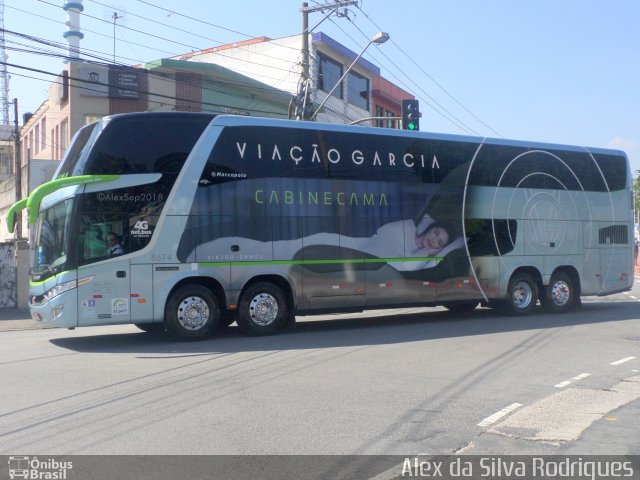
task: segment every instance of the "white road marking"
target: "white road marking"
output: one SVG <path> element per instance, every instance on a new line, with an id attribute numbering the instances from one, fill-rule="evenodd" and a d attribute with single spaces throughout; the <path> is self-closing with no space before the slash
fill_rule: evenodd
<path id="1" fill-rule="evenodd" d="M 614 362 L 610 363 L 610 365 L 615 366 L 625 363 L 632 360 L 636 358 L 635 356 L 630 356 Z"/>
<path id="2" fill-rule="evenodd" d="M 503 417 L 507 415 L 523 405 L 519 403 L 513 403 L 492 415 L 486 418 L 476 425 L 484 427 L 491 425 L 496 422 Z"/>
<path id="3" fill-rule="evenodd" d="M 575 382 L 590 376 L 590 374 L 588 373 L 583 373 L 567 381 L 562 382 L 554 386 L 556 388 L 562 388 L 567 386 Z"/>

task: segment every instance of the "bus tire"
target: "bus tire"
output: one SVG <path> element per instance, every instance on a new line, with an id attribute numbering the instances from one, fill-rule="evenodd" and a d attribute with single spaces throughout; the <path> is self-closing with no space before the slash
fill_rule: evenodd
<path id="1" fill-rule="evenodd" d="M 248 287 L 240 299 L 236 322 L 243 332 L 249 335 L 256 336 L 273 334 L 282 329 L 287 325 L 290 316 L 285 294 L 280 287 L 268 282 L 259 282 Z"/>
<path id="2" fill-rule="evenodd" d="M 511 278 L 508 285 L 506 300 L 506 305 L 509 313 L 516 315 L 528 315 L 534 308 L 538 298 L 538 290 L 537 285 L 533 278 L 528 273 L 515 273 Z"/>
<path id="3" fill-rule="evenodd" d="M 210 290 L 200 284 L 191 284 L 181 286 L 171 294 L 166 304 L 165 317 L 165 328 L 174 337 L 181 340 L 196 340 L 204 338 L 210 334 L 218 325 L 220 314 L 217 300 Z"/>
<path id="4" fill-rule="evenodd" d="M 545 310 L 550 313 L 563 313 L 569 311 L 576 303 L 576 289 L 570 276 L 563 272 L 559 272 L 552 275 L 551 279 L 548 285 L 545 289 L 541 298 L 541 302 Z"/>
<path id="5" fill-rule="evenodd" d="M 475 310 L 479 303 L 479 302 L 475 301 L 470 302 L 463 302 L 457 303 L 445 304 L 442 306 L 453 313 L 457 313 L 462 314 L 470 313 Z"/>

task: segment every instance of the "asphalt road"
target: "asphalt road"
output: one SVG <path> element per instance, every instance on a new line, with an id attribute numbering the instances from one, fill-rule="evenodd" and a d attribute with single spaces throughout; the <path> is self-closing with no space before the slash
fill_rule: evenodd
<path id="1" fill-rule="evenodd" d="M 408 309 L 337 316 L 300 317 L 296 330 L 264 339 L 245 337 L 233 326 L 213 339 L 194 343 L 177 343 L 163 336 L 144 333 L 131 326 L 90 327 L 73 330 L 34 329 L 30 321 L 0 319 L 0 371 L 3 385 L 0 397 L 0 454 L 35 453 L 87 455 L 92 454 L 336 454 L 340 455 L 495 454 L 640 454 L 640 287 L 630 293 L 583 301 L 582 309 L 561 316 L 537 312 L 525 318 L 497 316 L 489 309 L 478 309 L 463 319 L 439 309 Z"/>

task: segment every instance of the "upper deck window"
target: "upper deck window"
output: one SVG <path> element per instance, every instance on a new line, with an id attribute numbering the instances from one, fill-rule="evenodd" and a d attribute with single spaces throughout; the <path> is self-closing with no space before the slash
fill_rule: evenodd
<path id="1" fill-rule="evenodd" d="M 88 159 L 85 173 L 96 174 L 160 173 L 178 173 L 200 136 L 213 117 L 212 115 L 185 114 L 147 115 L 142 114 L 128 117 L 120 117 L 109 122 L 97 140 Z"/>

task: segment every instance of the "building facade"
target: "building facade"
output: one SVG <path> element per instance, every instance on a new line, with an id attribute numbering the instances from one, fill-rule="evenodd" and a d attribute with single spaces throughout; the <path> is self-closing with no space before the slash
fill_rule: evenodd
<path id="1" fill-rule="evenodd" d="M 310 34 L 309 71 L 309 96 L 311 103 L 310 115 L 314 113 L 314 106 L 320 105 L 332 89 L 331 97 L 325 103 L 315 119 L 322 122 L 345 124 L 372 117 L 399 117 L 401 112 L 401 100 L 414 99 L 413 95 L 382 77 L 379 67 L 361 57 L 349 71 L 348 68 L 359 55 L 322 32 Z M 301 65 L 305 60 L 301 54 L 302 34 L 276 39 L 262 37 L 173 57 L 180 60 L 217 64 L 289 93 L 293 98 L 301 91 L 301 75 L 299 69 L 291 69 L 295 65 Z M 372 120 L 369 124 L 380 127 L 399 128 L 399 122 L 392 120 L 378 121 Z M 334 90 L 336 84 L 346 72 L 346 76 Z"/>

